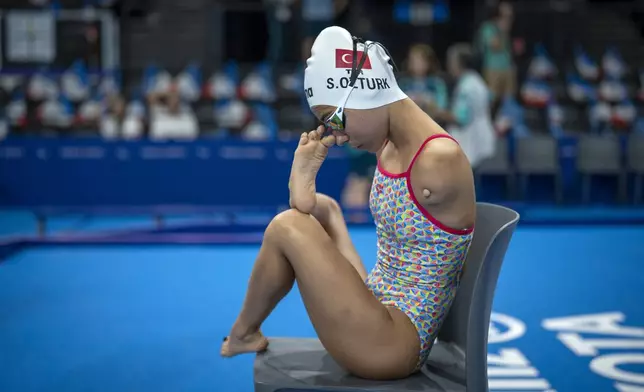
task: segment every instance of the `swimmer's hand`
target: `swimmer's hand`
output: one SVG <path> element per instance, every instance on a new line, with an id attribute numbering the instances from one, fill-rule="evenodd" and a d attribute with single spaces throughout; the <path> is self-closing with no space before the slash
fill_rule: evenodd
<path id="1" fill-rule="evenodd" d="M 328 149 L 332 146 L 336 144 L 336 137 L 333 135 L 324 136 L 324 127 L 320 126 L 315 130 L 302 134 L 295 152 L 290 175 L 289 186 L 290 196 L 289 201 L 290 207 L 298 210 L 303 213 L 311 213 L 315 207 L 316 203 L 316 187 L 315 183 L 317 174 L 328 153 Z"/>

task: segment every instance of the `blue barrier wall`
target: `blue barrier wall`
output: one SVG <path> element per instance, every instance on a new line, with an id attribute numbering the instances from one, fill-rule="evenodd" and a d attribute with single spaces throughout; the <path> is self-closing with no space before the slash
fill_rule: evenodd
<path id="1" fill-rule="evenodd" d="M 71 138 L 67 139 L 13 138 L 0 143 L 0 207 L 73 206 L 137 206 L 174 204 L 273 207 L 286 205 L 288 201 L 288 180 L 295 142 L 275 142 L 254 143 L 203 139 L 192 142 L 178 142 L 124 141 L 108 142 L 98 139 Z M 348 156 L 343 148 L 333 148 L 318 177 L 318 190 L 339 199 L 349 168 Z M 559 141 L 560 162 L 568 193 L 574 195 L 578 187 L 575 169 L 576 139 L 564 138 Z M 479 199 L 498 200 L 495 196 L 490 197 L 490 190 L 478 188 Z M 537 191 L 547 194 L 552 188 L 546 183 L 545 187 L 537 186 Z M 534 196 L 535 191 L 530 191 L 528 196 Z"/>
<path id="2" fill-rule="evenodd" d="M 59 206 L 97 206 L 186 204 L 193 205 L 222 205 L 272 207 L 288 204 L 288 180 L 295 143 L 280 142 L 258 143 L 205 140 L 184 143 L 174 142 L 160 143 L 145 141 L 111 143 L 96 139 L 21 139 L 6 140 L 0 144 L 0 207 Z M 348 172 L 348 163 L 344 149 L 332 149 L 318 177 L 318 190 L 339 198 Z"/>

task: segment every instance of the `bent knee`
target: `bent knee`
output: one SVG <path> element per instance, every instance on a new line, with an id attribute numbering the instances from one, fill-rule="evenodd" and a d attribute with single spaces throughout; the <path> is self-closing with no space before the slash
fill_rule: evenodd
<path id="1" fill-rule="evenodd" d="M 285 211 L 284 211 L 275 216 L 266 229 L 265 236 L 277 235 L 281 237 L 291 237 L 291 236 L 304 234 L 310 231 L 315 231 L 317 226 L 320 230 L 324 230 L 320 224 L 314 217 L 309 214 L 305 214 L 295 209 L 290 209 Z"/>
<path id="2" fill-rule="evenodd" d="M 317 193 L 317 203 L 321 203 L 331 211 L 334 212 L 341 213 L 342 209 L 341 208 L 340 203 L 333 198 L 325 194 L 319 193 Z"/>

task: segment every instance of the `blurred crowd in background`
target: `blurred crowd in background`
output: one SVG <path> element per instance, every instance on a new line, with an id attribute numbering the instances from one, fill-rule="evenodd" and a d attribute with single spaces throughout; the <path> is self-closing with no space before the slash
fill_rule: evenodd
<path id="1" fill-rule="evenodd" d="M 456 44 L 467 44 L 471 69 L 479 73 L 489 88 L 490 114 L 496 138 L 549 135 L 555 138 L 584 134 L 644 134 L 644 29 L 642 1 L 552 0 L 548 1 L 368 0 L 67 0 L 5 0 L 2 6 L 2 62 L 0 66 L 0 133 L 3 138 L 27 136 L 68 137 L 99 136 L 106 139 L 190 140 L 197 138 L 230 138 L 259 141 L 288 139 L 317 125 L 303 97 L 303 71 L 314 37 L 328 25 L 341 25 L 357 36 L 381 42 L 390 50 L 398 68 L 400 85 L 413 100 L 446 129 L 459 125 L 457 119 L 466 104 L 453 92 L 460 75 L 449 68 L 447 52 Z M 355 151 L 345 205 L 364 205 L 375 159 Z"/>

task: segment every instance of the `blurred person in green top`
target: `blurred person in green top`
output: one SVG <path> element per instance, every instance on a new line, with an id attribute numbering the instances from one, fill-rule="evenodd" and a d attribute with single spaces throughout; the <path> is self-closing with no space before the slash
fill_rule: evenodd
<path id="1" fill-rule="evenodd" d="M 516 76 L 514 66 L 510 33 L 514 19 L 514 14 L 512 6 L 508 1 L 502 1 L 494 11 L 492 18 L 483 23 L 478 33 L 477 42 L 479 51 L 482 56 L 482 73 L 492 95 L 494 109 L 505 98 L 514 96 L 516 89 Z"/>
<path id="2" fill-rule="evenodd" d="M 447 109 L 448 105 L 448 94 L 446 84 L 440 74 L 440 64 L 434 51 L 430 46 L 423 44 L 415 44 L 410 47 L 406 62 L 406 76 L 402 77 L 399 83 L 402 90 L 420 107 L 432 117 L 438 112 Z"/>

